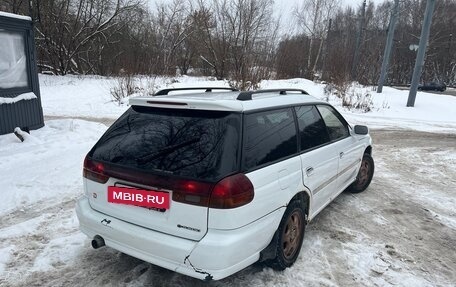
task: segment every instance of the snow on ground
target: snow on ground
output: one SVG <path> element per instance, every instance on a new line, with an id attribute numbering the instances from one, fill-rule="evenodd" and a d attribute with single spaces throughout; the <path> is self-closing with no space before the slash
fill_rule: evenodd
<path id="1" fill-rule="evenodd" d="M 109 92 L 110 88 L 115 84 L 115 80 L 107 78 L 101 77 L 51 76 L 45 75 L 39 75 L 43 110 L 45 115 L 54 116 L 64 116 L 69 117 L 74 116 L 99 118 L 101 117 L 114 118 L 118 117 L 126 108 L 114 103 Z"/>
<path id="2" fill-rule="evenodd" d="M 45 115 L 50 116 L 78 117 L 99 118 L 110 118 L 115 119 L 121 115 L 127 108 L 128 99 L 126 99 L 119 104 L 115 101 L 109 91 L 118 86 L 118 80 L 114 78 L 95 76 L 87 76 L 83 77 L 73 76 L 59 76 L 39 75 L 43 109 Z M 158 77 L 153 78 L 143 77 L 136 78 L 137 85 L 141 90 L 134 96 L 137 96 L 166 87 L 191 87 L 200 86 L 225 87 L 229 85 L 224 81 L 220 81 L 208 80 L 211 78 L 203 78 L 182 76 L 175 79 L 174 78 Z"/>
<path id="3" fill-rule="evenodd" d="M 406 106 L 409 91 L 385 87 L 383 94 L 377 94 L 372 87 L 365 87 L 358 85 L 351 86 L 348 93 L 354 97 L 369 94 L 368 99 L 372 99 L 372 111 L 365 113 L 361 111 L 342 107 L 342 101 L 334 95 L 325 95 L 324 90 L 325 85 L 317 83 L 304 79 L 289 79 L 285 80 L 265 80 L 260 83 L 261 88 L 297 88 L 305 90 L 316 98 L 327 100 L 337 108 L 353 124 L 366 124 L 372 128 L 388 128 L 411 129 L 423 131 L 451 132 L 456 130 L 456 97 L 423 92 L 418 92 L 414 108 Z M 114 119 L 121 115 L 128 107 L 126 99 L 120 105 L 114 101 L 109 90 L 116 86 L 118 81 L 114 78 L 94 76 L 89 77 L 40 75 L 40 81 L 43 107 L 45 115 L 52 116 L 99 118 L 109 118 Z M 161 77 L 149 78 L 145 77 L 135 78 L 140 90 L 137 95 L 145 94 L 150 91 L 168 87 L 193 87 L 197 86 L 228 87 L 228 81 L 217 81 L 212 78 L 183 76 L 171 78 Z"/>
<path id="4" fill-rule="evenodd" d="M 73 198 L 77 196 L 80 189 L 80 177 L 84 156 L 100 136 L 106 129 L 105 125 L 79 120 L 56 120 L 46 122 L 45 128 L 32 132 L 23 143 L 13 134 L 0 136 L 0 181 L 2 189 L 0 204 L 0 217 L 17 209 L 23 208 L 40 201 L 59 201 L 68 197 Z"/>
<path id="5" fill-rule="evenodd" d="M 42 97 L 45 115 L 70 119 L 47 120 L 43 129 L 32 131 L 22 144 L 13 134 L 0 136 L 0 184 L 2 188 L 0 206 L 0 286 L 263 286 L 453 286 L 456 281 L 456 257 L 454 253 L 456 242 L 456 219 L 455 207 L 456 176 L 455 97 L 418 93 L 416 111 L 405 107 L 407 92 L 386 88 L 381 97 L 373 93 L 373 112 L 365 113 L 345 109 L 338 98 L 330 96 L 328 100 L 333 103 L 352 121 L 382 127 L 407 128 L 440 131 L 453 131 L 452 134 L 433 134 L 405 131 L 373 130 L 376 174 L 368 191 L 357 195 L 343 193 L 308 225 L 300 257 L 294 266 L 282 272 L 277 272 L 260 264 L 256 264 L 224 280 L 208 284 L 152 265 L 108 248 L 91 250 L 89 240 L 78 229 L 78 223 L 74 210 L 75 201 L 82 193 L 81 175 L 84 156 L 107 127 L 93 121 L 97 119 L 115 119 L 128 107 L 112 101 L 109 91 L 116 79 L 96 77 L 56 77 L 40 75 Z M 202 78 L 181 77 L 174 79 L 157 78 L 154 82 L 143 78 L 142 85 L 160 88 L 167 86 L 227 86 L 226 82 Z M 301 88 L 320 98 L 325 98 L 324 86 L 301 78 L 281 81 L 262 81 L 262 88 Z M 370 91 L 370 88 L 354 87 L 357 92 Z M 92 122 L 72 118 L 89 118 Z"/>
<path id="6" fill-rule="evenodd" d="M 357 95 L 362 96 L 369 94 L 372 101 L 372 111 L 366 113 L 361 111 L 342 107 L 342 100 L 333 95 L 327 96 L 324 92 L 325 85 L 316 83 L 305 79 L 290 79 L 286 80 L 270 80 L 261 82 L 261 88 L 282 88 L 284 87 L 304 89 L 310 94 L 320 99 L 326 99 L 337 108 L 346 117 L 349 122 L 356 124 L 365 124 L 372 128 L 390 128 L 411 129 L 423 131 L 429 131 L 450 132 L 456 130 L 456 96 L 442 95 L 432 93 L 418 92 L 414 107 L 406 107 L 409 91 L 386 87 L 383 88 L 383 93 L 377 94 L 374 87 L 364 87 L 360 85 L 354 85 L 348 89 L 348 94 L 356 98 Z"/>

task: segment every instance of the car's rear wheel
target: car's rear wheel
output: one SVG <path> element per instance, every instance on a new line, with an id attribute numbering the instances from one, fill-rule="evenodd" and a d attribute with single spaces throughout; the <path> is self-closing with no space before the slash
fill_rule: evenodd
<path id="1" fill-rule="evenodd" d="M 370 154 L 364 153 L 363 157 L 359 171 L 356 180 L 349 186 L 348 190 L 353 193 L 358 193 L 364 191 L 369 185 L 373 177 L 374 171 L 374 163 L 373 159 Z"/>
<path id="2" fill-rule="evenodd" d="M 276 241 L 275 244 L 275 258 L 266 261 L 266 264 L 277 270 L 283 270 L 293 265 L 299 255 L 303 240 L 306 222 L 305 221 L 305 213 L 300 200 L 295 200 L 289 204 L 282 219 L 277 233 L 274 237 Z"/>

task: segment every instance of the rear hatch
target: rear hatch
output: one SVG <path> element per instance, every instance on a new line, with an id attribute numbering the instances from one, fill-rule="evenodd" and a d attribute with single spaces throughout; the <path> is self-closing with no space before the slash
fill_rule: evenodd
<path id="1" fill-rule="evenodd" d="M 232 112 L 158 108 L 138 106 L 133 106 L 112 125 L 88 154 L 84 165 L 85 186 L 92 208 L 98 211 L 143 227 L 173 235 L 194 240 L 202 239 L 207 230 L 208 203 L 213 186 L 221 179 L 239 170 L 239 155 L 241 114 Z"/>

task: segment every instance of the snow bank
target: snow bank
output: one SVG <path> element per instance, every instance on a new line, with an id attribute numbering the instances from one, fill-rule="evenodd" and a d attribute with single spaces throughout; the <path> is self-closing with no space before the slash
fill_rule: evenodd
<path id="1" fill-rule="evenodd" d="M 372 112 L 366 113 L 344 112 L 344 115 L 351 121 L 355 123 L 359 122 L 366 123 L 374 127 L 391 127 L 404 128 L 426 131 L 441 131 L 450 132 L 456 130 L 456 97 L 448 95 L 427 93 L 425 92 L 418 92 L 414 107 L 406 107 L 409 91 L 405 90 L 399 90 L 385 86 L 382 94 L 378 94 L 374 91 L 371 92 L 374 108 Z"/>
<path id="2" fill-rule="evenodd" d="M 47 122 L 44 128 L 32 132 L 28 139 L 22 143 L 14 134 L 0 135 L 0 180 L 2 187 L 0 206 L 0 216 L 37 202 L 50 200 L 58 202 L 62 200 L 79 196 L 82 192 L 82 186 L 81 181 L 83 160 L 85 155 L 106 129 L 105 125 L 79 120 L 55 120 Z"/>
<path id="3" fill-rule="evenodd" d="M 332 104 L 353 124 L 365 124 L 373 128 L 389 128 L 412 129 L 424 131 L 451 132 L 456 131 L 456 97 L 422 92 L 418 92 L 415 107 L 406 107 L 408 91 L 385 87 L 383 94 L 377 94 L 372 87 L 367 87 L 359 85 L 352 85 L 348 93 L 355 93 L 364 95 L 369 94 L 372 101 L 372 111 L 365 113 L 359 110 L 349 109 L 342 106 L 342 100 L 334 95 L 328 95 L 324 93 L 325 84 L 315 83 L 306 79 L 296 78 L 283 80 L 263 80 L 260 84 L 261 89 L 282 88 L 296 88 L 303 89 L 316 98 L 326 100 Z M 79 77 L 73 76 L 58 76 L 40 75 L 40 81 L 43 107 L 45 115 L 52 116 L 99 118 L 106 118 L 117 119 L 128 107 L 128 99 L 123 100 L 120 105 L 114 102 L 109 90 L 117 84 L 116 78 L 92 76 Z M 228 81 L 222 81 L 207 77 L 195 77 L 182 76 L 173 78 L 161 77 L 150 78 L 146 77 L 135 77 L 135 82 L 145 90 L 157 90 L 167 87 L 196 87 L 200 86 L 223 87 L 229 86 Z"/>
<path id="4" fill-rule="evenodd" d="M 24 93 L 12 98 L 0 97 L 0 105 L 3 104 L 12 104 L 22 100 L 28 100 L 35 99 L 38 97 L 32 92 L 28 92 L 30 93 Z"/>
<path id="5" fill-rule="evenodd" d="M 44 114 L 50 116 L 80 117 L 95 118 L 108 118 L 117 119 L 128 107 L 128 98 L 122 100 L 120 105 L 114 101 L 109 91 L 118 84 L 118 80 L 114 78 L 95 76 L 86 76 L 82 77 L 72 76 L 59 76 L 39 75 L 41 91 L 41 95 Z M 226 81 L 214 81 L 206 77 L 192 77 L 182 76 L 177 78 L 161 77 L 139 77 L 135 78 L 135 84 L 144 90 L 144 92 L 161 89 L 167 87 L 196 87 L 200 86 L 223 87 L 229 86 Z M 141 94 L 134 94 L 129 97 L 134 97 Z"/>
<path id="6" fill-rule="evenodd" d="M 342 106 L 342 100 L 333 95 L 325 95 L 324 90 L 325 85 L 316 83 L 305 79 L 289 79 L 285 80 L 265 80 L 261 82 L 261 88 L 294 88 L 303 89 L 316 98 L 323 100 L 327 100 L 332 104 L 346 117 L 348 121 L 354 124 L 364 124 L 368 125 L 372 128 L 394 128 L 411 129 L 423 131 L 452 132 L 456 131 L 456 97 L 448 95 L 418 92 L 415 104 L 415 107 L 406 107 L 409 91 L 407 90 L 400 90 L 388 87 L 384 87 L 382 94 L 377 94 L 373 87 L 367 87 L 359 85 L 352 85 L 350 88 L 350 93 L 356 93 L 364 95 L 370 94 L 372 101 L 372 111 L 366 113 L 356 110 L 346 108 Z"/>

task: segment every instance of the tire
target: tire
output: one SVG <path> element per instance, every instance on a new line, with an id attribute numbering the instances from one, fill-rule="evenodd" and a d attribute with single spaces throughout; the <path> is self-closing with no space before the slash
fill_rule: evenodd
<path id="1" fill-rule="evenodd" d="M 302 202 L 299 200 L 293 200 L 288 206 L 274 237 L 275 243 L 275 258 L 267 260 L 265 263 L 273 269 L 281 271 L 293 265 L 298 257 L 300 252 L 304 236 L 306 222 L 305 219 L 305 212 L 302 206 Z"/>
<path id="2" fill-rule="evenodd" d="M 363 157 L 359 171 L 355 181 L 349 186 L 348 190 L 353 193 L 359 193 L 365 190 L 369 185 L 370 184 L 373 177 L 375 167 L 373 158 L 369 154 L 365 153 Z"/>

